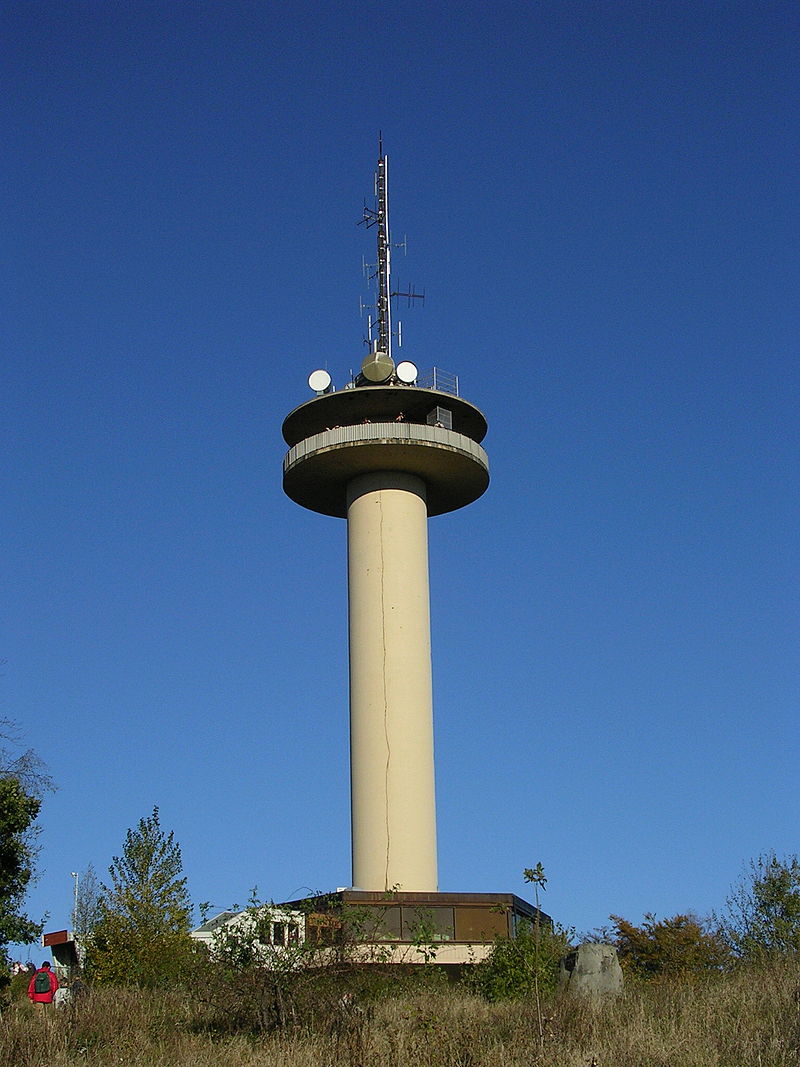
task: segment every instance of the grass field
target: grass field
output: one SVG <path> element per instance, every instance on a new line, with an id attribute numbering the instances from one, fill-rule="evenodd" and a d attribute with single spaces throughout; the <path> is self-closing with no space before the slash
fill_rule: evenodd
<path id="1" fill-rule="evenodd" d="M 522 1002 L 488 1003 L 461 990 L 435 983 L 425 992 L 406 991 L 357 1000 L 355 1010 L 345 1010 L 329 998 L 317 1014 L 307 1013 L 302 1024 L 265 1034 L 229 1033 L 213 1025 L 200 989 L 196 995 L 107 988 L 92 991 L 78 1007 L 62 1012 L 37 1012 L 24 1000 L 17 1000 L 0 1016 L 0 1066 L 5 1067 L 120 1067 L 395 1067 L 730 1067 L 800 1067 L 800 962 L 788 960 L 703 981 L 663 981 L 629 987 L 619 999 L 594 1005 L 556 997 L 546 1001 L 544 1033 L 541 1037 L 534 1004 Z"/>

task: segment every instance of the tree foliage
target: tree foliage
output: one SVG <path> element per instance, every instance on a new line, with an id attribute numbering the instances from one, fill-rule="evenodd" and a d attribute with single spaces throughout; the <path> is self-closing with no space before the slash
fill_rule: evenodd
<path id="1" fill-rule="evenodd" d="M 84 942 L 90 937 L 102 918 L 103 908 L 102 887 L 96 874 L 94 866 L 90 863 L 87 868 L 79 877 L 74 911 L 72 918 L 72 927 L 76 937 Z"/>
<path id="2" fill-rule="evenodd" d="M 727 899 L 725 909 L 720 920 L 724 935 L 732 951 L 738 959 L 750 961 L 800 952 L 800 861 L 795 854 L 781 859 L 774 853 L 766 853 L 749 862 Z"/>
<path id="3" fill-rule="evenodd" d="M 24 792 L 40 799 L 48 792 L 53 792 L 54 786 L 51 778 L 47 773 L 45 764 L 32 748 L 19 751 L 19 732 L 15 724 L 7 718 L 0 718 L 0 778 L 12 778 L 17 780 Z"/>
<path id="4" fill-rule="evenodd" d="M 0 719 L 0 804 L 0 962 L 8 963 L 6 947 L 9 943 L 33 943 L 42 931 L 42 924 L 30 919 L 23 910 L 25 894 L 35 876 L 36 842 L 38 828 L 35 824 L 41 805 L 41 796 L 53 786 L 45 771 L 43 763 L 32 750 L 18 751 L 18 735 L 14 724 L 6 719 Z"/>
<path id="5" fill-rule="evenodd" d="M 621 964 L 628 973 L 642 978 L 685 976 L 715 973 L 724 969 L 731 961 L 729 949 L 721 933 L 693 914 L 680 914 L 658 921 L 653 913 L 647 913 L 641 926 L 637 926 L 618 916 L 611 915 L 612 928 L 611 939 L 617 950 Z"/>
<path id="6" fill-rule="evenodd" d="M 181 852 L 172 832 L 165 834 L 160 825 L 159 812 L 156 806 L 151 815 L 140 820 L 136 828 L 128 830 L 121 855 L 115 858 L 109 868 L 110 885 L 103 885 L 99 919 L 87 942 L 87 968 L 95 981 L 151 986 L 178 981 L 190 963 L 193 947 L 189 934 L 191 907 L 185 878 L 182 874 Z"/>
<path id="7" fill-rule="evenodd" d="M 26 792 L 15 777 L 0 777 L 0 952 L 3 962 L 7 962 L 6 946 L 11 942 L 32 943 L 42 931 L 42 924 L 33 922 L 23 911 L 24 896 L 33 874 L 33 855 L 28 836 L 40 809 L 40 800 Z"/>

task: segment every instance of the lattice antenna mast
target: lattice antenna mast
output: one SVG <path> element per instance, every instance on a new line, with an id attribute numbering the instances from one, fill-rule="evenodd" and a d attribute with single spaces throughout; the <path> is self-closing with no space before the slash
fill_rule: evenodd
<path id="1" fill-rule="evenodd" d="M 382 152 L 382 142 L 379 138 L 379 155 L 376 176 L 377 210 L 377 247 L 378 301 L 377 305 L 378 319 L 378 349 L 392 358 L 391 293 L 390 283 L 391 253 L 389 234 L 388 193 L 388 157 Z"/>
<path id="2" fill-rule="evenodd" d="M 392 320 L 392 300 L 396 297 L 406 298 L 410 307 L 413 300 L 424 300 L 424 292 L 417 293 L 413 287 L 405 291 L 393 290 L 391 283 L 391 245 L 389 224 L 388 157 L 383 153 L 382 140 L 379 134 L 379 152 L 375 178 L 375 208 L 364 206 L 361 223 L 368 228 L 374 225 L 377 229 L 377 264 L 373 264 L 371 278 L 377 281 L 377 339 L 373 334 L 373 321 L 369 317 L 367 342 L 371 352 L 386 354 L 387 360 L 393 360 L 392 350 L 396 337 L 398 348 L 402 345 L 401 325 L 398 319 L 396 330 Z M 405 248 L 405 239 L 399 247 Z"/>

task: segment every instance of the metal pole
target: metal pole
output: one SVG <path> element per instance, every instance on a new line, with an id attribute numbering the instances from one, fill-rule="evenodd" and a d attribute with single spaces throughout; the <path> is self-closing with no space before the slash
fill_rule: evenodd
<path id="1" fill-rule="evenodd" d="M 71 875 L 74 880 L 74 899 L 72 919 L 72 926 L 74 931 L 77 921 L 78 902 L 79 882 L 79 872 L 71 872 Z"/>

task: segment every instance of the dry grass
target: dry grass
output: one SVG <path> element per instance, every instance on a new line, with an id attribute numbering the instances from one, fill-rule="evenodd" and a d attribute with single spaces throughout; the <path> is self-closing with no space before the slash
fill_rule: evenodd
<path id="1" fill-rule="evenodd" d="M 161 995 L 128 989 L 99 989 L 73 1011 L 42 1016 L 25 1003 L 17 1003 L 0 1017 L 0 1066 L 5 1067 L 218 1067 L 588 1067 L 593 1063 L 600 1067 L 800 1067 L 800 964 L 788 961 L 748 973 L 744 971 L 709 983 L 665 982 L 630 989 L 618 1000 L 597 1005 L 557 999 L 548 1002 L 545 1041 L 540 1044 L 534 1005 L 527 1003 L 490 1004 L 455 989 L 382 998 L 367 1010 L 318 1018 L 312 1027 L 256 1037 L 229 1034 L 215 1038 L 204 1031 L 196 1001 L 176 994 Z"/>

